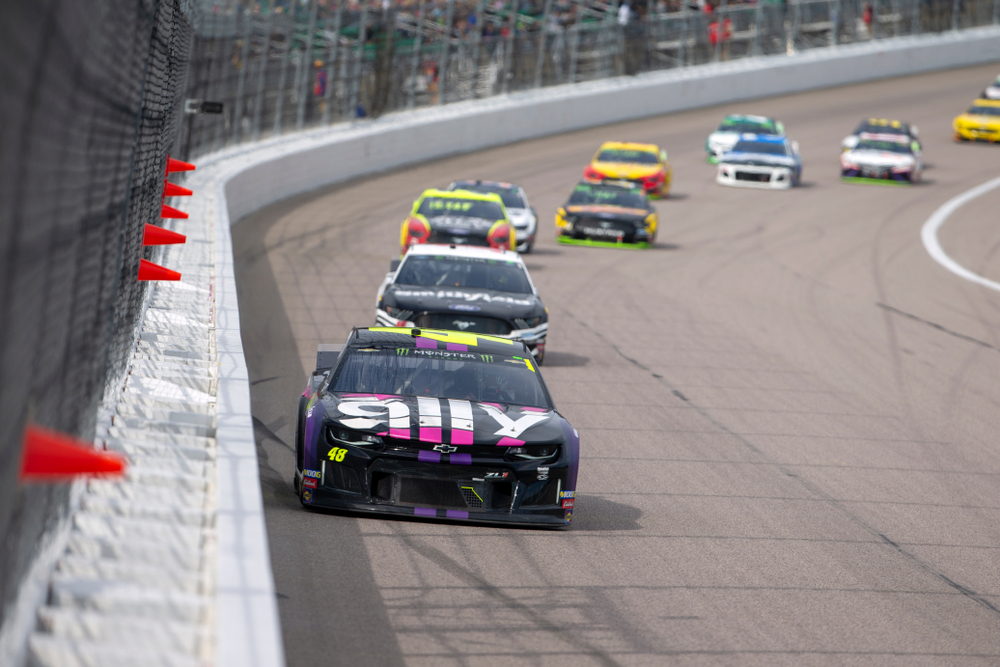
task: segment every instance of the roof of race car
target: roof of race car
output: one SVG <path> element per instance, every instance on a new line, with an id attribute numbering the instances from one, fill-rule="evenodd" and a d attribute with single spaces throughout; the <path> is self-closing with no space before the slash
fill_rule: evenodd
<path id="1" fill-rule="evenodd" d="M 774 123 L 773 119 L 767 117 L 756 115 L 733 114 L 729 114 L 723 120 L 733 120 L 748 121 L 763 124 L 772 124 Z"/>
<path id="2" fill-rule="evenodd" d="M 884 141 L 902 144 L 908 144 L 911 142 L 911 138 L 905 135 L 888 133 L 862 132 L 858 134 L 859 140 L 880 141 Z"/>
<path id="3" fill-rule="evenodd" d="M 424 255 L 461 257 L 498 260 L 523 264 L 521 256 L 516 252 L 509 250 L 475 246 L 427 244 L 419 244 L 411 246 L 406 256 Z"/>
<path id="4" fill-rule="evenodd" d="M 468 185 L 494 187 L 509 190 L 516 189 L 520 186 L 506 182 L 491 181 L 476 179 L 477 180 L 468 179 L 455 181 L 448 187 L 458 190 L 461 190 L 463 185 Z"/>
<path id="5" fill-rule="evenodd" d="M 599 147 L 598 152 L 602 150 L 609 149 L 636 150 L 654 153 L 658 153 L 659 148 L 656 144 L 629 142 L 620 142 L 612 141 L 610 142 L 605 142 Z"/>
<path id="6" fill-rule="evenodd" d="M 1000 107 L 1000 100 L 988 99 L 984 99 L 980 98 L 973 101 L 972 106 Z"/>
<path id="7" fill-rule="evenodd" d="M 431 188 L 422 192 L 418 199 L 418 201 L 428 197 L 434 197 L 456 199 L 469 199 L 496 202 L 502 204 L 502 200 L 498 194 L 494 193 L 483 193 L 465 190 L 458 190 L 450 191 Z"/>
<path id="8" fill-rule="evenodd" d="M 870 126 L 875 126 L 890 127 L 896 129 L 903 129 L 908 127 L 908 123 L 902 122 L 898 120 L 893 120 L 881 118 L 869 118 L 866 120 L 862 121 L 862 124 L 866 124 Z"/>
<path id="9" fill-rule="evenodd" d="M 351 346 L 358 347 L 368 345 L 381 345 L 397 348 L 437 349 L 455 352 L 467 352 L 473 347 L 477 352 L 510 355 L 516 355 L 520 353 L 531 356 L 523 342 L 481 334 L 465 332 L 431 329 L 382 327 L 371 327 L 367 328 L 356 328 L 352 333 Z"/>

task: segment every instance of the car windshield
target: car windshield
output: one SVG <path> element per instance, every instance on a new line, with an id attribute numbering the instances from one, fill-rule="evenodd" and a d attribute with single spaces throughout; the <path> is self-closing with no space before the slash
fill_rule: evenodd
<path id="1" fill-rule="evenodd" d="M 533 293 L 525 269 L 520 263 L 493 259 L 448 256 L 410 255 L 404 261 L 394 282 L 400 284 L 427 287 L 454 287 L 496 290 L 517 293 Z"/>
<path id="2" fill-rule="evenodd" d="M 643 209 L 647 208 L 647 199 L 641 190 L 628 190 L 623 188 L 603 186 L 592 184 L 581 183 L 575 188 L 568 201 L 568 205 L 585 205 L 590 204 L 609 205 L 622 207 Z"/>
<path id="3" fill-rule="evenodd" d="M 553 407 L 531 357 L 403 347 L 399 348 L 354 348 L 340 366 L 329 387 L 334 392 L 424 396 L 529 406 L 549 409 Z"/>
<path id="4" fill-rule="evenodd" d="M 420 204 L 417 213 L 423 215 L 428 218 L 444 216 L 453 216 L 482 218 L 490 220 L 500 220 L 506 217 L 500 204 L 496 202 L 461 198 L 427 197 Z"/>
<path id="5" fill-rule="evenodd" d="M 886 134 L 909 135 L 909 127 L 897 121 L 865 121 L 860 124 L 854 134 L 868 133 L 877 134 Z"/>
<path id="6" fill-rule="evenodd" d="M 967 113 L 972 115 L 989 116 L 1000 116 L 1000 107 L 981 105 L 974 105 L 968 109 Z"/>
<path id="7" fill-rule="evenodd" d="M 657 153 L 641 150 L 613 149 L 605 149 L 600 151 L 596 159 L 597 161 L 602 162 L 639 164 L 655 165 L 659 163 L 659 159 Z"/>
<path id="8" fill-rule="evenodd" d="M 519 209 L 527 208 L 527 205 L 520 193 L 516 188 L 509 188 L 498 185 L 494 185 L 483 183 L 464 183 L 460 182 L 455 185 L 454 190 L 463 190 L 481 193 L 494 193 L 499 195 L 505 207 Z"/>
<path id="9" fill-rule="evenodd" d="M 912 154 L 912 150 L 910 144 L 906 142 L 883 141 L 877 140 L 862 140 L 857 145 L 854 150 L 866 150 L 898 153 L 905 154 Z"/>
<path id="10" fill-rule="evenodd" d="M 762 122 L 739 118 L 725 118 L 716 131 L 725 132 L 750 133 L 770 135 L 778 133 L 772 121 Z"/>
<path id="11" fill-rule="evenodd" d="M 783 156 L 787 154 L 784 143 L 772 142 L 748 141 L 739 141 L 732 150 L 732 152 L 752 153 L 763 154 L 779 155 Z"/>

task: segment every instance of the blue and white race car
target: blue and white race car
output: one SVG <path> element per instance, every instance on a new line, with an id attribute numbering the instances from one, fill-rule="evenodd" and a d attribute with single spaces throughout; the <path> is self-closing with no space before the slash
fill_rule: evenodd
<path id="1" fill-rule="evenodd" d="M 716 181 L 722 185 L 771 189 L 786 189 L 798 184 L 801 178 L 802 166 L 798 143 L 782 136 L 751 134 L 743 134 L 731 150 L 723 154 L 719 161 Z"/>

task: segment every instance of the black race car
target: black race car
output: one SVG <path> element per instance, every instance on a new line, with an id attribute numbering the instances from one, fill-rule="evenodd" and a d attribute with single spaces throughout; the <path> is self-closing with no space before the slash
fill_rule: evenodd
<path id="1" fill-rule="evenodd" d="M 465 246 L 418 245 L 412 247 L 402 261 L 395 260 L 378 293 L 376 305 L 376 324 L 386 326 L 448 329 L 515 339 L 525 343 L 539 365 L 543 364 L 548 324 L 547 310 L 541 301 L 520 256 L 515 252 Z"/>
<path id="2" fill-rule="evenodd" d="M 589 182 L 585 180 L 576 186 L 567 201 L 556 213 L 555 222 L 558 242 L 578 245 L 649 248 L 654 244 L 657 230 L 657 214 L 648 200 L 644 190 L 631 183 L 618 181 Z"/>
<path id="3" fill-rule="evenodd" d="M 522 342 L 462 332 L 399 328 L 354 329 L 342 349 L 321 345 L 315 370 L 299 403 L 296 437 L 296 470 L 294 482 L 303 506 L 465 521 L 566 527 L 571 523 L 579 459 L 579 435 L 556 410 L 540 373 Z"/>

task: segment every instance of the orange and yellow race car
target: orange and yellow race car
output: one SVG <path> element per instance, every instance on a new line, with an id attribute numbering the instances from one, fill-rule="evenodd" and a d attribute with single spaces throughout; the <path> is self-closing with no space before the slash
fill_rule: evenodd
<path id="1" fill-rule="evenodd" d="M 954 119 L 954 137 L 956 141 L 981 141 L 996 142 L 1000 141 L 1000 100 L 982 99 L 976 99 L 967 111 Z"/>
<path id="2" fill-rule="evenodd" d="M 622 180 L 633 182 L 650 196 L 657 197 L 666 197 L 669 193 L 672 171 L 666 152 L 653 144 L 621 142 L 607 142 L 601 146 L 588 166 L 584 169 L 584 178 L 591 181 Z"/>

